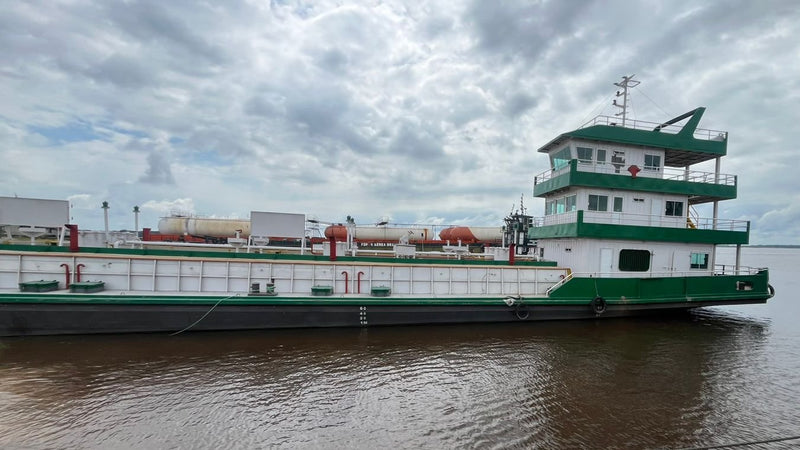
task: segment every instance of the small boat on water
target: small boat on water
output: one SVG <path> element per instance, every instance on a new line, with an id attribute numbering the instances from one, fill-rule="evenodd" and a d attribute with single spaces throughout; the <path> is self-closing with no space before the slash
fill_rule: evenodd
<path id="1" fill-rule="evenodd" d="M 227 244 L 170 244 L 159 247 L 145 241 L 121 240 L 114 248 L 80 247 L 78 226 L 65 226 L 56 245 L 0 244 L 0 336 L 270 329 L 306 327 L 359 327 L 389 325 L 496 322 L 530 322 L 542 320 L 607 318 L 666 312 L 707 306 L 764 303 L 774 295 L 766 269 L 740 266 L 740 247 L 749 241 L 750 222 L 717 218 L 718 202 L 736 198 L 737 176 L 720 173 L 720 159 L 727 154 L 728 133 L 697 128 L 705 109 L 699 108 L 660 124 L 626 119 L 624 107 L 620 117 L 599 116 L 580 128 L 559 135 L 538 150 L 549 157 L 550 168 L 534 177 L 534 195 L 545 200 L 544 217 L 534 218 L 519 210 L 506 218 L 500 245 L 481 248 L 481 253 L 462 245 L 443 245 L 437 252 L 423 251 L 417 243 L 402 238 L 387 250 L 360 251 L 350 232 L 334 233 L 321 245 L 323 251 L 250 245 L 258 240 L 259 223 L 251 224 L 255 236 L 230 238 Z M 0 206 L 0 222 L 34 239 L 63 218 L 61 206 L 42 223 L 25 223 L 1 207 L 14 204 L 8 197 Z M 717 245 L 736 245 L 736 265 L 716 265 Z M 695 205 L 713 204 L 713 217 L 703 218 L 693 213 Z M 295 215 L 275 216 L 283 229 L 297 223 Z M 715 161 L 714 172 L 695 171 L 696 164 Z M 305 239 L 303 223 L 299 236 L 292 231 L 277 235 Z M 629 76 L 620 85 L 626 102 Z M 42 200 L 43 209 L 55 206 Z"/>

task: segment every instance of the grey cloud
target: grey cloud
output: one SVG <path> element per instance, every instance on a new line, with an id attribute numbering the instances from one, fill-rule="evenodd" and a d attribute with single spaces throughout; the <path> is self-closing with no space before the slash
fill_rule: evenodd
<path id="1" fill-rule="evenodd" d="M 138 180 L 144 183 L 161 185 L 165 184 L 170 185 L 174 185 L 175 181 L 171 171 L 170 165 L 164 156 L 159 154 L 154 151 L 147 156 L 148 167 L 144 175 Z"/>

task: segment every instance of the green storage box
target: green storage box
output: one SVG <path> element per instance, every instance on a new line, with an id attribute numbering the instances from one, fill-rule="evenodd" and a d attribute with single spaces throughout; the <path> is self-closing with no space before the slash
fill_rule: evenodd
<path id="1" fill-rule="evenodd" d="M 373 287 L 371 290 L 371 295 L 375 297 L 387 297 L 391 295 L 391 289 L 390 287 L 382 286 L 376 286 L 378 287 Z"/>
<path id="2" fill-rule="evenodd" d="M 104 290 L 104 281 L 87 281 L 85 282 L 78 282 L 70 284 L 70 291 L 73 293 L 88 293 L 99 292 Z"/>
<path id="3" fill-rule="evenodd" d="M 32 281 L 19 283 L 20 291 L 25 292 L 46 292 L 53 291 L 58 289 L 58 280 L 40 280 L 38 281 Z"/>
<path id="4" fill-rule="evenodd" d="M 312 286 L 311 290 L 313 296 L 329 296 L 333 294 L 333 287 L 331 286 Z"/>

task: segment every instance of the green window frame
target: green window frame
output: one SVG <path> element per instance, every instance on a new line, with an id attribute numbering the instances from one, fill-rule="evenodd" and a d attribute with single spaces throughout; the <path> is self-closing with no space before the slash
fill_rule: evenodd
<path id="1" fill-rule="evenodd" d="M 650 268 L 651 253 L 648 250 L 622 249 L 619 254 L 619 261 L 618 265 L 620 271 L 635 272 L 647 272 Z"/>

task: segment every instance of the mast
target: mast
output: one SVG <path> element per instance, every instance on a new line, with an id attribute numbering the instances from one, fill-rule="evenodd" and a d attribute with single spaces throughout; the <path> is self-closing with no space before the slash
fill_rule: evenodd
<path id="1" fill-rule="evenodd" d="M 612 104 L 622 110 L 614 115 L 617 116 L 622 116 L 622 126 L 625 127 L 628 101 L 628 88 L 637 87 L 641 82 L 633 79 L 635 74 L 628 76 L 623 76 L 622 81 L 614 84 L 616 86 L 622 88 L 622 91 L 616 91 L 616 97 L 622 96 L 623 100 L 620 106 L 615 98 Z"/>

